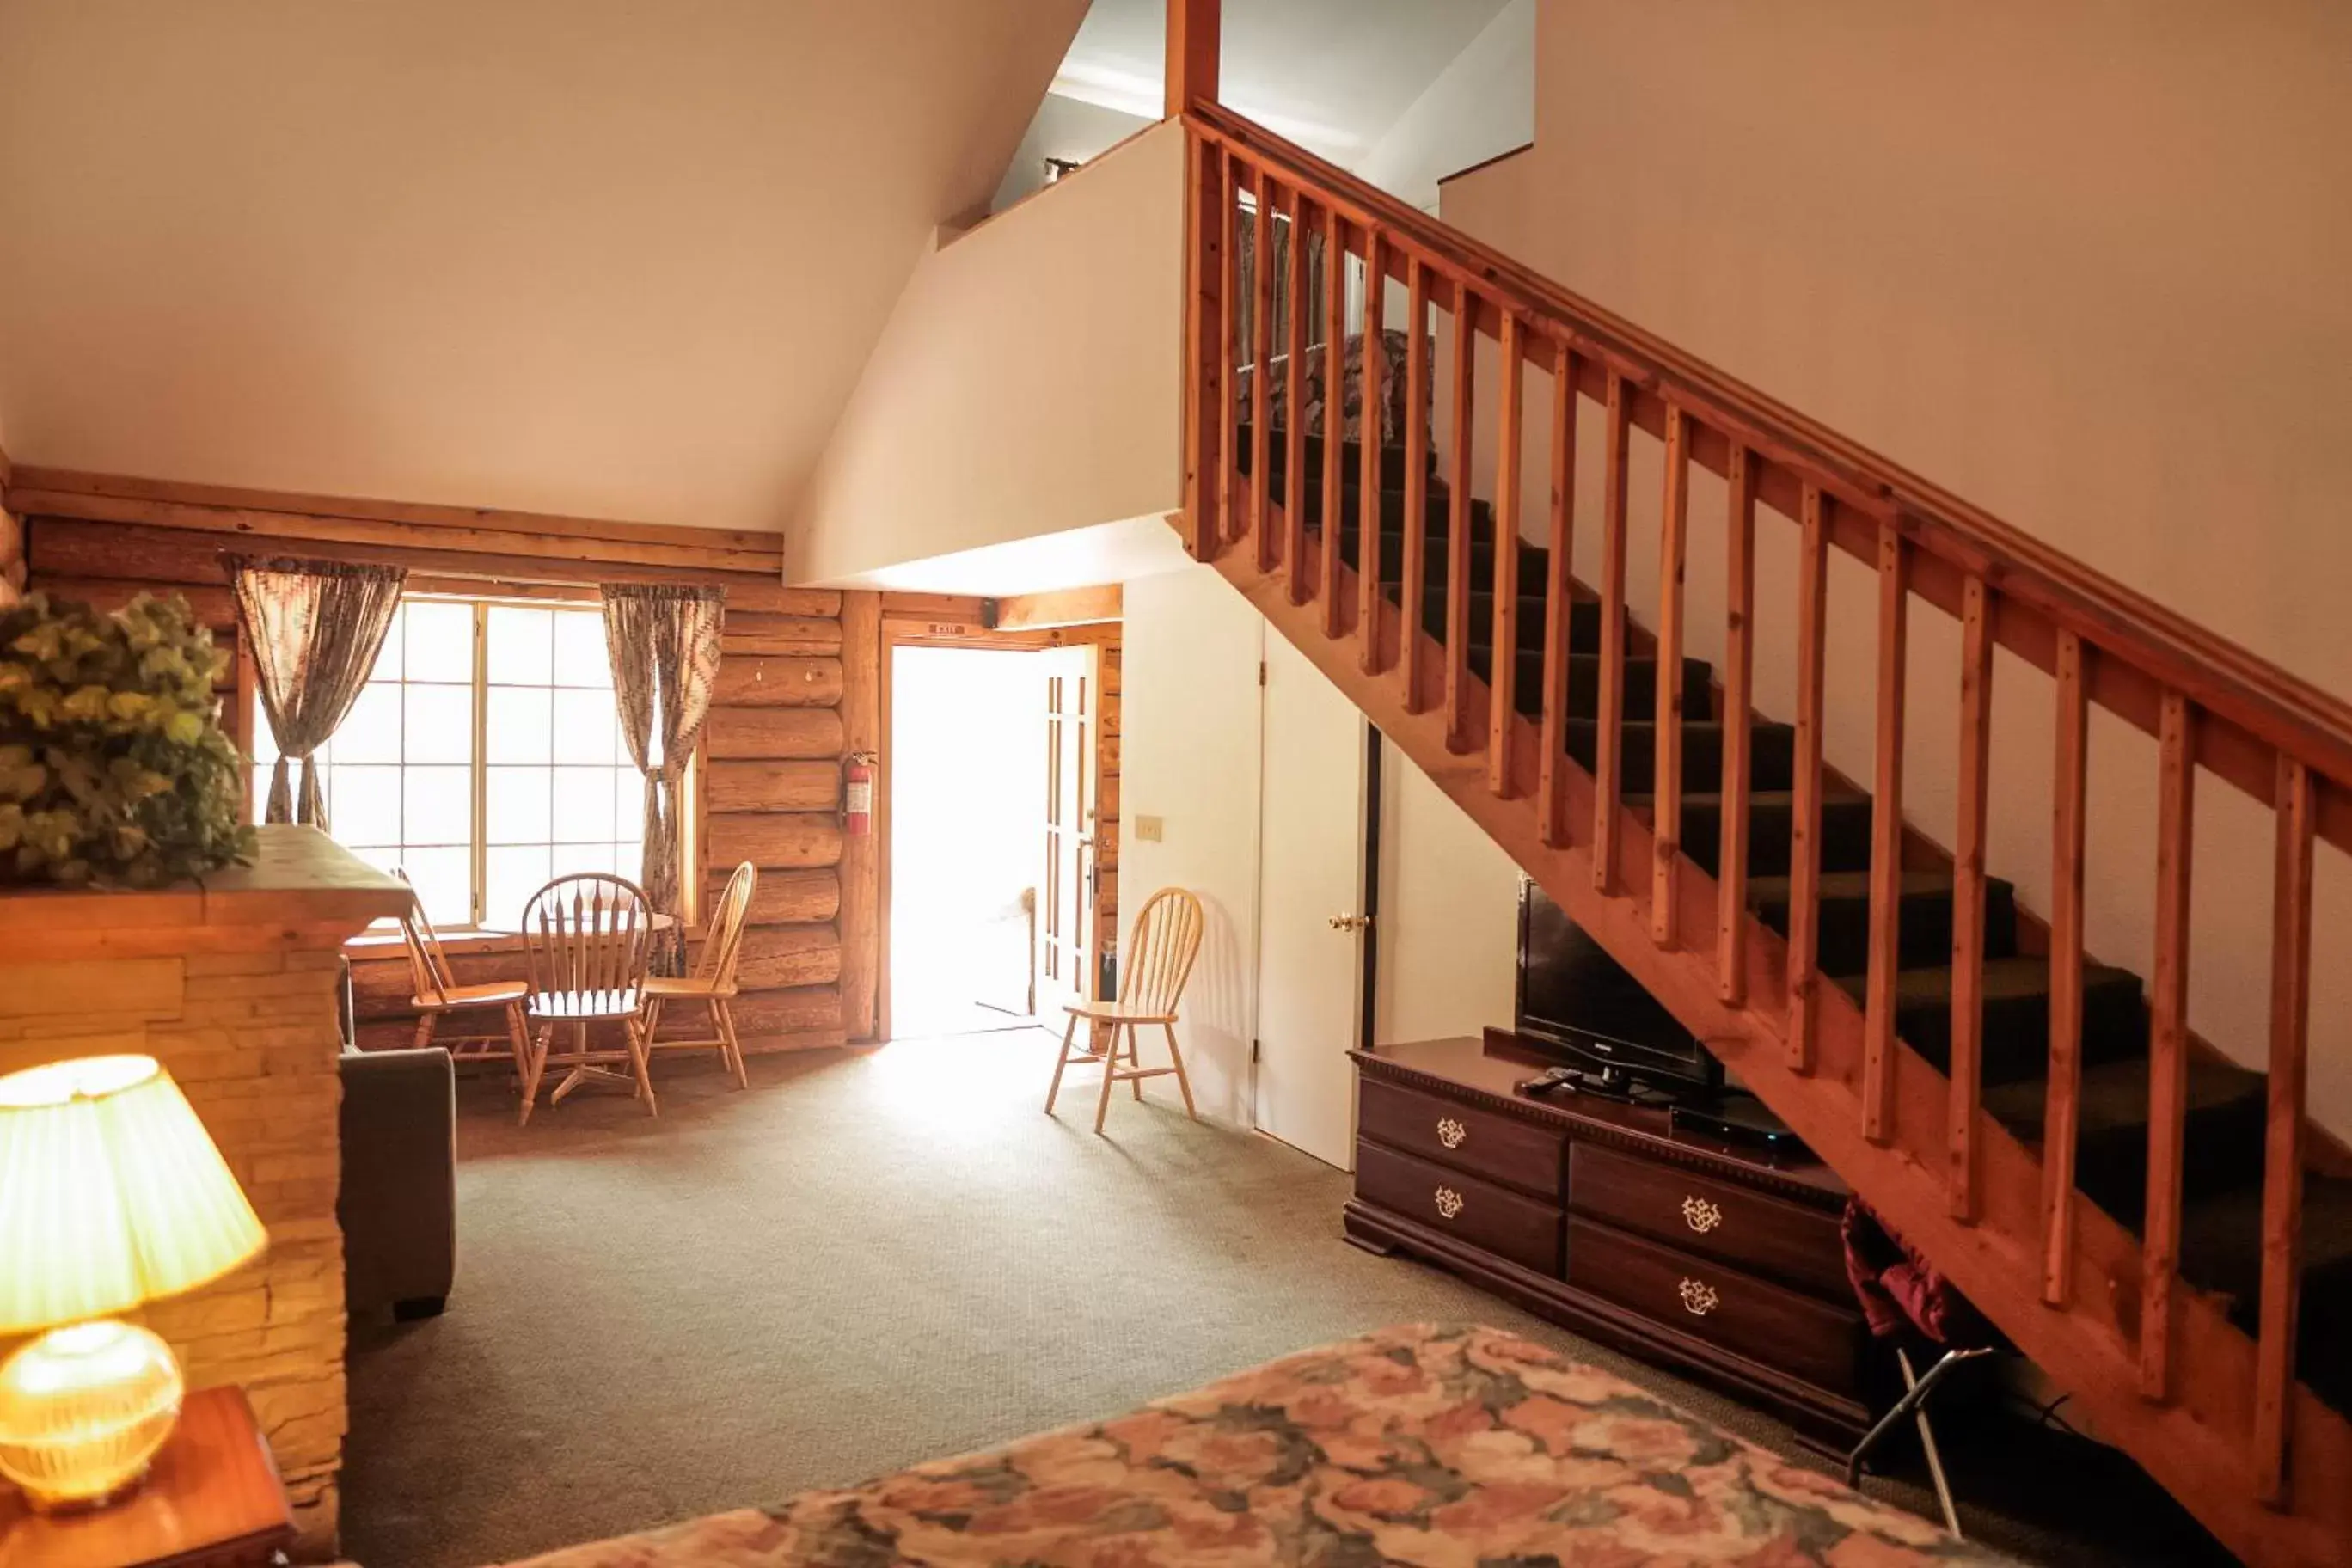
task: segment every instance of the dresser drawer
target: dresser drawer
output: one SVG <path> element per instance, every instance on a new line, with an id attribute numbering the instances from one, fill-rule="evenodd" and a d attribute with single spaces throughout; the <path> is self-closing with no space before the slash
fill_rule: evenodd
<path id="1" fill-rule="evenodd" d="M 1566 1142 L 1565 1132 L 1370 1078 L 1360 1079 L 1359 1132 L 1392 1148 L 1516 1187 L 1556 1203 L 1559 1195 Z"/>
<path id="2" fill-rule="evenodd" d="M 1839 1216 L 1598 1144 L 1578 1142 L 1571 1152 L 1568 1202 L 1573 1210 L 1667 1243 L 1677 1249 L 1730 1262 L 1843 1305 L 1852 1302 L 1852 1287 L 1845 1270 Z"/>
<path id="3" fill-rule="evenodd" d="M 1857 1395 L 1864 1327 L 1857 1310 L 1843 1310 L 1698 1257 L 1573 1216 L 1567 1224 L 1568 1283 L 1648 1318 L 1835 1393 Z"/>
<path id="4" fill-rule="evenodd" d="M 1561 1210 L 1477 1177 L 1360 1140 L 1355 1186 L 1360 1199 L 1464 1240 L 1468 1244 L 1556 1279 L 1560 1273 L 1563 1215 Z"/>

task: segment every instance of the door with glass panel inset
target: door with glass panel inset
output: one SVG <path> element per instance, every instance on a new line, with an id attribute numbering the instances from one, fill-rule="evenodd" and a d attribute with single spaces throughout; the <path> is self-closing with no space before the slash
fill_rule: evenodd
<path id="1" fill-rule="evenodd" d="M 1098 647 L 1085 646 L 1047 650 L 1035 656 L 1045 663 L 1046 808 L 1037 916 L 1037 1011 L 1049 1018 L 1059 1013 L 1063 1002 L 1090 1000 L 1096 995 L 1095 898 L 1096 731 L 1098 682 Z"/>
<path id="2" fill-rule="evenodd" d="M 445 928 L 512 929 L 530 894 L 554 875 L 601 870 L 639 876 L 644 788 L 620 734 L 600 610 L 593 605 L 554 605 L 416 595 L 404 599 L 368 680 L 344 723 L 319 754 L 331 836 L 370 864 L 406 869 L 433 921 Z M 257 816 L 265 800 L 275 747 L 257 705 L 254 721 Z"/>

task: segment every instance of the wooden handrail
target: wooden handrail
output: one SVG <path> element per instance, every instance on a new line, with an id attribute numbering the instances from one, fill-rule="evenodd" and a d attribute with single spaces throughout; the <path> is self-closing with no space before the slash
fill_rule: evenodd
<path id="1" fill-rule="evenodd" d="M 1891 524 L 1963 578 L 1980 576 L 2006 599 L 2026 606 L 2279 752 L 2291 755 L 2337 787 L 2317 811 L 2320 837 L 2352 850 L 2352 704 L 2330 694 L 1514 261 L 1255 124 L 1215 105 L 1195 104 L 1183 117 L 1199 136 L 1295 186 L 1308 188 L 1317 205 L 1350 225 L 1381 231 L 1390 277 L 1404 279 L 1407 254 L 1417 256 L 1441 307 L 1474 292 L 1478 331 L 1497 340 L 1506 311 L 1542 323 L 1548 331 L 1525 335 L 1525 352 L 1548 361 L 1558 340 L 1603 373 L 1624 376 L 1641 392 L 1675 405 L 1721 438 L 1694 445 L 1693 458 L 1724 473 L 1731 445 L 1742 445 L 1780 470 L 1779 486 L 1759 485 L 1758 498 L 1793 517 L 1803 483 L 1876 523 Z M 2261 800 L 2271 795 L 2269 768 L 2215 769 Z M 2153 734 L 2157 708 L 2126 715 Z M 1875 527 L 1862 554 L 1874 558 Z"/>

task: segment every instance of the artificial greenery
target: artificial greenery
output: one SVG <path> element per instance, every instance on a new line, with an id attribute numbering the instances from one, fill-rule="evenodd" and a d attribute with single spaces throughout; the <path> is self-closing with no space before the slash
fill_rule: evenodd
<path id="1" fill-rule="evenodd" d="M 0 613 L 0 881 L 149 888 L 190 878 L 251 857 L 254 831 L 243 822 L 242 757 L 216 722 L 215 682 L 228 661 L 178 595 L 160 600 L 142 593 L 112 615 L 34 593 Z"/>

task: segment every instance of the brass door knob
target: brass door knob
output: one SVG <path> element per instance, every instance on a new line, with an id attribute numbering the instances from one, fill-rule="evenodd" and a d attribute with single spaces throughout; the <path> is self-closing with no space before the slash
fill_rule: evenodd
<path id="1" fill-rule="evenodd" d="M 1373 916 L 1344 913 L 1328 917 L 1328 924 L 1333 931 L 1358 931 L 1369 929 L 1373 922 Z"/>

